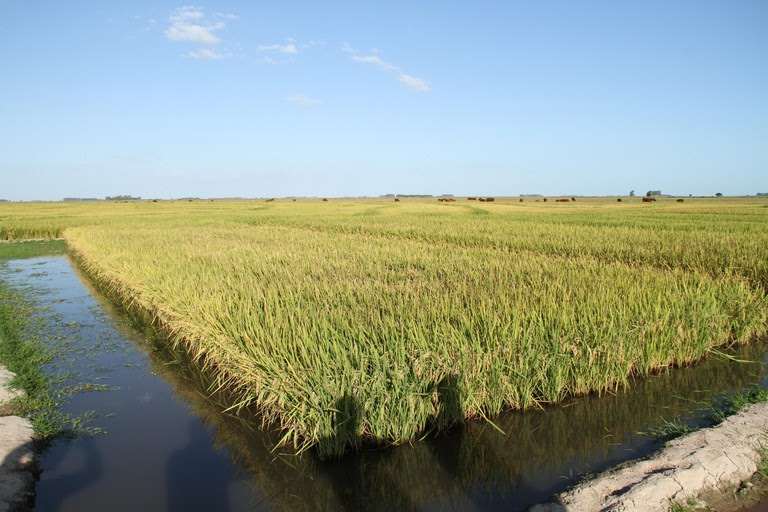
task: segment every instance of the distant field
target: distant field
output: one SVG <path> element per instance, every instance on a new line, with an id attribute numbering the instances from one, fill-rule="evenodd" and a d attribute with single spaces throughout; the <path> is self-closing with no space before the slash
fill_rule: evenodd
<path id="1" fill-rule="evenodd" d="M 622 201 L 582 198 L 566 203 L 498 198 L 492 203 L 465 200 L 439 204 L 435 199 L 317 200 L 0 204 L 0 238 L 65 237 L 77 261 L 105 290 L 168 334 L 170 343 L 186 349 L 219 378 L 217 384 L 235 391 L 233 406 L 247 406 L 285 434 L 284 442 L 300 450 L 315 445 L 322 455 L 335 455 L 364 441 L 401 443 L 431 428 L 443 428 L 467 418 L 492 418 L 503 410 L 558 402 L 570 395 L 616 389 L 631 376 L 697 360 L 715 347 L 765 336 L 768 313 L 768 199 L 662 199 L 649 205 L 625 196 Z"/>

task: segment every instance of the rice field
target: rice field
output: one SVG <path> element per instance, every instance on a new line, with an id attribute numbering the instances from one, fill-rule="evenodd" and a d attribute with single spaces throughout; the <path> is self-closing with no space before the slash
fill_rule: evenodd
<path id="1" fill-rule="evenodd" d="M 281 430 L 281 443 L 300 452 L 314 446 L 322 456 L 337 456 L 364 443 L 403 443 L 469 418 L 492 422 L 501 411 L 555 404 L 570 396 L 615 390 L 637 376 L 696 361 L 719 347 L 765 338 L 768 313 L 768 202 L 761 200 L 662 200 L 654 204 L 587 199 L 563 204 L 497 199 L 494 203 L 378 200 L 218 201 L 0 205 L 0 238 L 65 237 L 75 260 L 109 295 L 162 331 L 174 348 L 188 352 L 214 380 L 214 387 L 231 391 L 231 408 L 247 408 L 267 426 Z"/>

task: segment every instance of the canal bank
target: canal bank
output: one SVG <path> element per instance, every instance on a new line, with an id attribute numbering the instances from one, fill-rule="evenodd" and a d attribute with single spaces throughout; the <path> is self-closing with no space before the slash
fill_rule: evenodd
<path id="1" fill-rule="evenodd" d="M 555 497 L 555 502 L 533 507 L 530 512 L 563 512 L 568 510 L 589 511 L 607 510 L 629 512 L 660 512 L 669 510 L 672 503 L 683 503 L 712 489 L 723 489 L 749 480 L 755 473 L 768 445 L 768 402 L 751 405 L 716 426 L 699 430 L 669 442 L 663 449 L 646 459 L 628 462 L 605 472 Z"/>
<path id="2" fill-rule="evenodd" d="M 29 419 L 11 414 L 5 415 L 7 411 L 11 410 L 13 400 L 22 397 L 23 393 L 10 387 L 11 380 L 15 377 L 13 373 L 0 366 L 0 410 L 3 414 L 0 418 L 0 511 L 25 509 L 32 505 L 34 494 L 34 488 L 37 477 L 38 461 L 40 450 L 40 446 L 36 439 L 32 425 Z"/>

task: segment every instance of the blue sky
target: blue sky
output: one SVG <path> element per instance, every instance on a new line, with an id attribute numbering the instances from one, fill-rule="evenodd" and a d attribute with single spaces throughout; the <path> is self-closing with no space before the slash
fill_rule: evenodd
<path id="1" fill-rule="evenodd" d="M 768 191 L 768 1 L 654 1 L 409 2 L 212 2 L 208 3 L 0 0 L 0 199 L 21 200 L 130 194 L 145 197 L 198 197 L 347 196 L 401 193 L 516 195 L 521 193 L 607 195 L 656 190 L 674 194 L 751 194 Z"/>

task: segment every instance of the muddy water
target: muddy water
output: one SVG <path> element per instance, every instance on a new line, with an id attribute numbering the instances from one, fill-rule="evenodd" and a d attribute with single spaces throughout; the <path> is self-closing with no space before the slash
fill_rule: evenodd
<path id="1" fill-rule="evenodd" d="M 443 435 L 430 437 L 411 446 L 366 451 L 333 463 L 321 462 L 311 455 L 298 457 L 271 451 L 272 441 L 250 418 L 222 415 L 218 397 L 208 397 L 203 379 L 129 324 L 128 319 L 105 302 L 72 267 L 65 257 L 15 260 L 0 266 L 0 277 L 17 286 L 47 309 L 41 315 L 52 337 L 69 348 L 48 371 L 68 374 L 66 381 L 105 385 L 112 390 L 81 392 L 63 403 L 64 409 L 75 414 L 97 411 L 90 425 L 104 429 L 106 433 L 57 442 L 43 455 L 35 507 L 36 511 L 173 510 L 520 510 L 544 500 L 589 474 L 625 460 L 646 455 L 658 447 L 658 440 L 638 433 L 677 417 L 698 418 L 701 407 L 721 395 L 765 382 L 764 350 L 756 345 L 742 350 L 736 356 L 756 362 L 745 364 L 717 358 L 694 367 L 667 372 L 635 383 L 631 388 L 615 395 L 577 399 L 562 407 L 527 413 L 509 413 L 496 420 L 504 435 L 487 423 L 474 422 Z"/>

